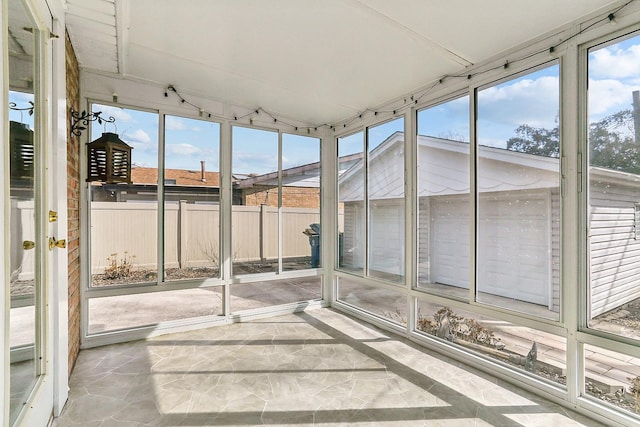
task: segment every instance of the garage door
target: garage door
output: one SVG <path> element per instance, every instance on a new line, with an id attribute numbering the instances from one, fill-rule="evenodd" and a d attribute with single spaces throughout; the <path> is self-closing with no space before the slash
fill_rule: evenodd
<path id="1" fill-rule="evenodd" d="M 549 195 L 545 192 L 512 193 L 481 197 L 479 209 L 478 236 L 478 291 L 486 293 L 543 305 L 549 305 L 551 244 L 550 211 Z M 469 243 L 468 205 L 461 200 L 433 200 L 432 207 L 434 278 L 437 283 L 468 288 Z"/>
<path id="2" fill-rule="evenodd" d="M 370 234 L 369 245 L 370 249 L 369 258 L 369 262 L 370 274 L 377 272 L 387 273 L 398 276 L 404 276 L 404 212 L 402 202 L 394 201 L 372 201 L 370 204 Z"/>
<path id="3" fill-rule="evenodd" d="M 432 259 L 433 279 L 436 283 L 465 288 L 469 289 L 470 241 L 469 205 L 466 196 L 464 199 L 453 197 L 435 197 L 431 199 L 432 206 L 431 222 L 432 236 Z"/>

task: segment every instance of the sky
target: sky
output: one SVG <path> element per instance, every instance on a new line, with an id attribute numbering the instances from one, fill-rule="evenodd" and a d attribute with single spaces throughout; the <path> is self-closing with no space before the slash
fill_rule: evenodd
<path id="1" fill-rule="evenodd" d="M 633 92 L 640 90 L 640 35 L 632 38 L 613 44 L 600 47 L 595 47 L 589 50 L 588 60 L 589 78 L 589 92 L 588 109 L 590 122 L 595 122 L 615 112 L 633 108 Z M 633 135 L 633 129 L 620 129 L 622 130 Z"/>
<path id="2" fill-rule="evenodd" d="M 557 124 L 559 109 L 559 65 L 552 61 L 549 66 L 515 78 L 487 86 L 478 90 L 478 136 L 480 144 L 504 148 L 517 127 L 524 124 L 536 127 L 554 128 Z M 631 107 L 633 90 L 640 90 L 640 35 L 614 44 L 599 46 L 591 49 L 588 56 L 589 90 L 589 121 L 595 121 L 611 114 Z M 199 170 L 201 160 L 205 160 L 208 171 L 219 170 L 219 125 L 208 121 L 167 116 L 165 125 L 166 133 L 166 167 Z M 96 139 L 103 130 L 118 133 L 123 140 L 133 146 L 132 158 L 135 165 L 156 167 L 158 152 L 158 114 L 108 106 L 94 105 L 94 111 L 103 111 L 103 116 L 113 116 L 117 123 L 92 127 L 92 139 Z M 273 132 L 234 126 L 232 131 L 233 145 L 233 173 L 262 174 L 277 170 L 278 148 L 278 134 Z M 425 135 L 469 141 L 469 97 L 465 96 L 423 110 L 418 113 L 418 133 Z M 284 134 L 283 139 L 283 168 L 319 161 L 319 144 L 317 138 Z M 404 130 L 403 118 L 399 118 L 368 129 L 370 150 L 394 132 Z M 363 151 L 363 132 L 339 139 L 339 156 Z M 17 113 L 12 112 L 12 121 Z"/>
<path id="3" fill-rule="evenodd" d="M 219 171 L 220 127 L 218 123 L 202 120 L 165 115 L 165 168 L 200 170 L 200 161 L 205 160 L 206 171 Z M 98 138 L 102 132 L 117 132 L 121 139 L 133 147 L 132 158 L 134 165 L 146 167 L 158 167 L 158 136 L 159 118 L 158 114 L 110 106 L 94 104 L 93 111 L 101 111 L 104 118 L 115 117 L 115 124 L 92 125 L 92 140 Z M 232 169 L 234 174 L 262 174 L 277 171 L 278 165 L 278 133 L 274 132 L 237 126 L 233 126 Z M 318 138 L 287 134 L 282 135 L 282 163 L 285 168 L 316 162 L 320 160 L 319 142 Z"/>
<path id="4" fill-rule="evenodd" d="M 32 94 L 10 91 L 9 94 L 9 103 L 15 103 L 18 109 L 28 108 L 31 106 L 30 102 L 33 102 L 34 98 Z M 28 124 L 29 129 L 33 130 L 34 117 L 29 115 L 29 111 L 23 111 L 13 110 L 9 109 L 9 120 L 21 123 Z"/>

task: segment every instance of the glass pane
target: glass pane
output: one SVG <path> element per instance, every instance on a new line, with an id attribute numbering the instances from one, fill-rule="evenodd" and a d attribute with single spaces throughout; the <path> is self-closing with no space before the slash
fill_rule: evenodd
<path id="1" fill-rule="evenodd" d="M 586 395 L 593 397 L 617 408 L 622 409 L 631 413 L 640 414 L 640 358 L 632 357 L 624 354 L 585 344 L 584 349 L 585 369 L 584 374 Z"/>
<path id="2" fill-rule="evenodd" d="M 321 298 L 321 278 L 317 276 L 304 277 L 236 284 L 230 285 L 230 305 L 232 313 L 237 313 L 242 311 L 291 303 L 301 302 L 319 299 Z"/>
<path id="3" fill-rule="evenodd" d="M 91 129 L 91 137 L 93 142 L 106 133 L 114 133 L 119 129 L 118 137 L 131 147 L 131 182 L 118 182 L 94 181 L 89 183 L 91 211 L 91 261 L 92 277 L 91 286 L 106 286 L 157 281 L 157 191 L 158 169 L 158 114 L 123 108 L 95 104 L 91 107 L 93 112 L 101 112 L 103 118 L 114 117 L 115 124 L 104 123 L 102 127 L 96 123 Z"/>
<path id="4" fill-rule="evenodd" d="M 366 216 L 364 200 L 365 172 L 364 163 L 364 133 L 360 132 L 346 137 L 338 138 L 338 232 L 339 236 L 338 249 L 338 265 L 340 269 L 360 274 L 364 274 L 364 249 L 366 242 Z"/>
<path id="5" fill-rule="evenodd" d="M 9 207 L 9 283 L 10 307 L 8 331 L 10 369 L 9 387 L 10 397 L 9 419 L 12 424 L 24 406 L 35 384 L 36 376 L 41 373 L 37 364 L 39 349 L 36 340 L 37 334 L 36 311 L 40 304 L 41 273 L 39 269 L 40 257 L 48 252 L 46 248 L 38 247 L 45 240 L 37 229 L 36 218 L 36 208 L 41 210 L 40 201 L 35 199 L 40 190 L 35 176 L 41 153 L 37 151 L 37 134 L 40 130 L 35 128 L 34 117 L 38 115 L 34 85 L 34 57 L 36 53 L 35 25 L 21 1 L 8 0 L 8 34 L 4 39 L 8 41 L 9 57 L 8 73 L 9 89 L 9 151 L 9 174 L 3 169 L 4 178 L 9 178 L 9 200 L 4 201 Z"/>
<path id="6" fill-rule="evenodd" d="M 369 207 L 368 212 L 369 225 L 368 230 L 368 275 L 403 284 L 404 278 L 404 213 L 405 209 L 404 192 L 404 119 L 399 118 L 392 121 L 367 129 L 368 159 L 368 179 L 367 183 Z"/>
<path id="7" fill-rule="evenodd" d="M 282 208 L 281 212 L 282 236 L 282 266 L 284 271 L 321 267 L 320 240 L 320 139 L 288 134 L 282 134 Z"/>
<path id="8" fill-rule="evenodd" d="M 399 118 L 367 129 L 368 160 L 369 164 L 368 170 L 367 191 L 369 202 L 369 222 L 368 259 L 369 275 L 400 283 L 404 282 L 404 118 Z"/>
<path id="9" fill-rule="evenodd" d="M 566 339 L 560 336 L 517 325 L 506 321 L 465 311 L 455 308 L 446 307 L 419 300 L 416 326 L 417 330 L 451 342 L 465 349 L 510 366 L 527 371 L 543 379 L 566 386 Z"/>
<path id="10" fill-rule="evenodd" d="M 470 189 L 469 162 L 469 97 L 465 96 L 418 112 L 418 288 L 468 299 L 470 268 Z"/>
<path id="11" fill-rule="evenodd" d="M 377 316 L 382 317 L 395 323 L 407 325 L 407 298 L 405 294 L 380 287 L 365 285 L 359 282 L 349 279 L 340 277 L 338 283 L 338 300 L 366 311 Z"/>
<path id="12" fill-rule="evenodd" d="M 164 232 L 164 264 L 166 281 L 211 278 L 220 277 L 219 219 L 220 215 L 219 191 L 220 185 L 219 169 L 220 125 L 216 123 L 167 115 L 165 121 L 164 199 L 165 203 Z"/>
<path id="13" fill-rule="evenodd" d="M 589 326 L 596 329 L 640 340 L 640 148 L 640 84 L 638 79 L 640 72 L 637 66 L 626 67 L 625 63 L 640 65 L 637 61 L 628 63 L 640 47 L 640 35 L 602 47 L 590 49 L 588 59 L 589 89 L 588 93 L 589 187 L 589 290 L 587 311 Z"/>
<path id="14" fill-rule="evenodd" d="M 96 298 L 88 299 L 88 325 L 89 334 L 153 325 L 163 322 L 205 316 L 217 316 L 223 314 L 223 288 L 219 286 L 169 291 L 159 291 L 148 293 Z"/>
<path id="15" fill-rule="evenodd" d="M 232 271 L 234 275 L 271 272 L 278 272 L 278 237 L 279 233 L 278 218 L 279 191 L 278 184 L 278 133 L 239 127 L 232 127 L 232 171 L 233 193 L 232 228 L 232 252 L 233 262 Z"/>
<path id="16" fill-rule="evenodd" d="M 477 133 L 478 137 L 477 164 L 478 207 L 477 232 L 477 301 L 555 320 L 559 319 L 560 295 L 560 249 L 559 134 L 558 130 L 559 98 L 559 65 L 554 65 L 478 92 L 477 107 Z"/>

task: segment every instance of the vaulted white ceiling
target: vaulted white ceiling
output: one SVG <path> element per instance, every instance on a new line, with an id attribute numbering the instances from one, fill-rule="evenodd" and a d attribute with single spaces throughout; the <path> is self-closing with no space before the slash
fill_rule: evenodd
<path id="1" fill-rule="evenodd" d="M 486 0 L 480 1 L 458 0 L 233 0 L 68 0 L 67 26 L 80 64 L 84 68 L 147 81 L 163 86 L 172 84 L 183 93 L 250 108 L 261 107 L 276 114 L 316 124 L 332 123 L 417 89 L 445 74 L 460 72 L 467 66 L 478 63 L 596 11 L 602 11 L 622 3 L 611 0 Z"/>

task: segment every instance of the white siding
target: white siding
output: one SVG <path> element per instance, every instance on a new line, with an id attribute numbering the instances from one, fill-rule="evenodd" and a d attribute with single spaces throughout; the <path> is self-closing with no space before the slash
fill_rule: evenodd
<path id="1" fill-rule="evenodd" d="M 404 199 L 399 200 L 372 201 L 370 205 L 370 219 L 369 260 L 369 267 L 370 271 L 389 273 L 400 276 L 404 275 Z"/>
<path id="2" fill-rule="evenodd" d="M 559 188 L 551 188 L 551 245 L 552 259 L 551 263 L 552 275 L 552 287 L 551 291 L 552 301 L 552 310 L 558 314 L 560 311 L 561 297 L 560 284 L 561 276 L 560 265 L 560 235 L 561 229 L 560 225 L 561 219 L 561 213 L 560 206 L 561 204 Z"/>
<path id="3" fill-rule="evenodd" d="M 591 318 L 604 313 L 632 300 L 640 297 L 640 240 L 635 240 L 634 215 L 634 204 L 640 201 L 640 190 L 633 186 L 627 186 L 594 180 L 591 184 L 590 199 L 590 251 L 591 273 L 590 278 Z"/>

